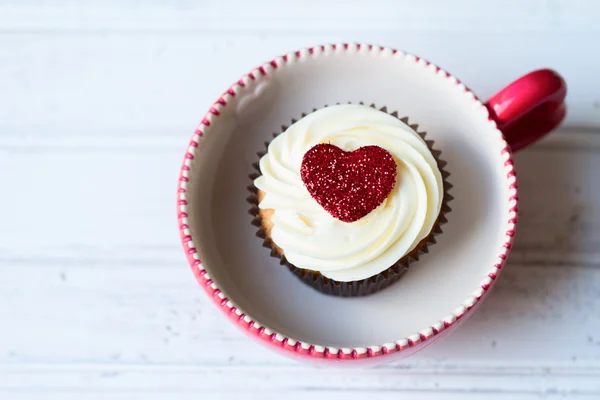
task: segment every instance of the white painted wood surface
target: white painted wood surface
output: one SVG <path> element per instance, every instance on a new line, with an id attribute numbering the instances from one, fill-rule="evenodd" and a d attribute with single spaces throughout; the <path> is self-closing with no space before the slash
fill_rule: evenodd
<path id="1" fill-rule="evenodd" d="M 600 5 L 595 1 L 539 0 L 523 1 L 348 1 L 344 7 L 312 0 L 290 3 L 269 0 L 216 2 L 200 1 L 65 1 L 0 1 L 0 295 L 0 399 L 138 399 L 237 398 L 251 393 L 260 398 L 344 398 L 479 399 L 600 399 L 600 177 L 600 57 L 595 50 L 600 36 Z M 179 248 L 173 202 L 176 176 L 185 145 L 206 107 L 234 80 L 260 62 L 294 48 L 333 41 L 360 41 L 392 46 L 422 55 L 456 74 L 484 98 L 530 68 L 549 66 L 564 74 L 569 85 L 569 118 L 560 132 L 517 156 L 522 211 L 515 251 L 493 294 L 464 326 L 442 342 L 401 363 L 365 370 L 322 369 L 301 365 L 253 343 L 227 321 L 198 288 Z"/>

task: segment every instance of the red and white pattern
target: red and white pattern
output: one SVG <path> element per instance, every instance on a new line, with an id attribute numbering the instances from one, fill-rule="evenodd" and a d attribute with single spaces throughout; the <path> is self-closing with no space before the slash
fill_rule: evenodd
<path id="1" fill-rule="evenodd" d="M 187 189 L 190 178 L 190 167 L 195 157 L 195 151 L 199 144 L 200 137 L 210 133 L 211 125 L 220 115 L 222 109 L 252 81 L 257 80 L 272 73 L 282 65 L 300 59 L 334 51 L 365 51 L 392 54 L 410 59 L 426 68 L 435 68 L 436 73 L 442 73 L 449 79 L 487 113 L 487 107 L 476 97 L 474 93 L 457 79 L 437 66 L 421 58 L 386 47 L 362 44 L 336 44 L 318 46 L 286 54 L 256 68 L 232 85 L 213 105 L 205 115 L 190 141 L 180 172 L 177 202 L 177 212 L 181 239 L 189 263 L 199 283 L 222 311 L 239 326 L 247 332 L 272 345 L 299 355 L 323 359 L 344 360 L 371 358 L 412 350 L 411 352 L 420 350 L 424 344 L 432 342 L 467 317 L 491 288 L 499 275 L 511 250 L 518 216 L 518 188 L 511 149 L 503 138 L 503 146 L 502 153 L 509 192 L 509 218 L 506 224 L 505 241 L 498 251 L 497 259 L 476 289 L 450 314 L 441 320 L 422 330 L 392 343 L 376 344 L 366 347 L 344 348 L 325 347 L 295 340 L 261 325 L 233 303 L 211 278 L 201 262 L 189 230 L 187 207 Z M 488 115 L 489 122 L 499 135 L 503 137 L 494 120 Z"/>

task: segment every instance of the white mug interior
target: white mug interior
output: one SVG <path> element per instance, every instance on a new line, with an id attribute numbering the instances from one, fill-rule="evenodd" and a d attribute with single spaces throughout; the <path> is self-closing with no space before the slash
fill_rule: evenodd
<path id="1" fill-rule="evenodd" d="M 380 348 L 412 338 L 416 341 L 451 325 L 482 297 L 503 263 L 514 227 L 516 186 L 509 149 L 484 105 L 457 80 L 435 66 L 408 54 L 378 47 L 336 45 L 304 50 L 278 58 L 235 83 L 199 127 L 198 146 L 190 149 L 196 156 L 188 162 L 186 190 L 180 198 L 187 200 L 188 226 L 197 254 L 213 283 L 228 300 L 251 319 L 281 337 L 325 347 L 352 349 Z M 262 239 L 255 236 L 257 228 L 252 225 L 247 200 L 252 164 L 258 160 L 257 152 L 264 149 L 264 143 L 301 114 L 326 105 L 346 102 L 374 104 L 408 117 L 433 139 L 451 175 L 448 180 L 453 186 L 449 193 L 454 197 L 443 232 L 429 250 L 397 283 L 375 294 L 357 298 L 341 298 L 324 295 L 303 284 L 262 247 Z"/>

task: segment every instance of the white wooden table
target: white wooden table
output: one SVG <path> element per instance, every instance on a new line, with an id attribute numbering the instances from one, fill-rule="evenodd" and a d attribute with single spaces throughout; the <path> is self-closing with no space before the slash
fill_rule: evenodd
<path id="1" fill-rule="evenodd" d="M 60 1 L 0 1 L 0 322 L 0 399 L 216 399 L 248 396 L 266 399 L 344 398 L 419 399 L 600 399 L 600 61 L 600 5 L 594 1 L 541 0 L 467 1 L 348 1 L 344 8 L 311 0 L 289 3 L 271 0 L 190 1 Z M 569 85 L 569 117 L 560 132 L 516 156 L 523 212 L 514 253 L 495 290 L 474 317 L 446 340 L 398 364 L 363 370 L 320 369 L 295 363 L 252 342 L 226 320 L 197 286 L 180 250 L 174 213 L 174 191 L 177 172 L 187 140 L 207 107 L 230 83 L 256 64 L 298 47 L 338 41 L 359 41 L 387 45 L 419 54 L 455 73 L 484 99 L 521 74 L 538 67 L 552 67 L 563 73 Z"/>

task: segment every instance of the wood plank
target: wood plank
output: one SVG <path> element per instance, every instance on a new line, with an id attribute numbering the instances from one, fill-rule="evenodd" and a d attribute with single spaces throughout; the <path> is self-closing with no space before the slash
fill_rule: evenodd
<path id="1" fill-rule="evenodd" d="M 600 85 L 596 80 L 598 61 L 594 52 L 585 61 L 573 63 L 582 57 L 582 49 L 593 49 L 596 45 L 595 36 L 587 33 L 567 32 L 521 34 L 489 32 L 475 34 L 467 32 L 404 32 L 392 35 L 385 32 L 334 32 L 318 35 L 249 32 L 228 34 L 223 37 L 209 33 L 171 33 L 149 32 L 129 35 L 108 30 L 89 34 L 59 34 L 0 32 L 0 128 L 3 138 L 29 139 L 62 137 L 73 138 L 91 135 L 102 137 L 125 136 L 135 138 L 165 135 L 187 138 L 210 105 L 233 82 L 257 65 L 283 53 L 316 44 L 347 41 L 358 41 L 385 45 L 416 53 L 437 63 L 460 78 L 484 100 L 517 77 L 535 68 L 552 67 L 564 75 L 569 85 L 567 125 L 600 128 Z M 510 59 L 501 50 L 510 42 Z M 531 56 L 531 48 L 537 48 L 535 57 Z"/>
<path id="2" fill-rule="evenodd" d="M 342 8 L 336 3 L 326 3 L 315 0 L 306 0 L 302 4 L 284 3 L 274 0 L 256 0 L 251 3 L 241 0 L 231 0 L 227 2 L 186 1 L 168 2 L 153 0 L 141 3 L 112 0 L 88 0 L 85 5 L 73 0 L 51 0 L 41 4 L 33 0 L 27 0 L 0 5 L 0 25 L 6 30 L 93 31 L 109 29 L 127 31 L 152 30 L 179 30 L 232 32 L 250 29 L 285 31 L 317 32 L 347 30 L 377 30 L 391 32 L 402 30 L 437 31 L 500 31 L 504 32 L 519 31 L 581 31 L 588 32 L 599 31 L 595 19 L 600 13 L 600 8 L 597 3 L 588 1 L 555 1 L 531 0 L 525 3 L 518 0 L 491 1 L 455 0 L 451 4 L 434 0 L 411 1 L 407 0 L 373 0 L 368 2 L 347 1 Z"/>
<path id="3" fill-rule="evenodd" d="M 36 268 L 2 266 L 4 279 L 0 283 L 0 291 L 9 299 L 0 306 L 0 319 L 12 322 L 4 328 L 0 344 L 0 364 L 43 363 L 179 364 L 211 366 L 240 365 L 291 365 L 293 361 L 267 350 L 247 338 L 224 318 L 195 283 L 183 260 L 173 260 L 169 266 L 133 268 L 126 264 L 107 264 L 69 266 L 49 264 Z M 574 266 L 527 266 L 511 263 L 507 268 L 494 291 L 481 308 L 465 325 L 443 341 L 399 364 L 416 367 L 461 368 L 483 366 L 503 368 L 518 366 L 529 368 L 552 368 L 583 367 L 600 369 L 600 337 L 598 333 L 600 309 L 600 270 Z"/>
<path id="4" fill-rule="evenodd" d="M 105 400 L 108 396 L 112 400 L 130 400 L 134 399 L 155 400 L 161 400 L 167 398 L 171 400 L 192 399 L 202 395 L 214 400 L 231 399 L 237 399 L 241 397 L 246 397 L 251 393 L 265 400 L 279 400 L 284 395 L 286 399 L 295 400 L 304 400 L 309 396 L 313 398 L 328 398 L 333 395 L 339 395 L 349 400 L 363 400 L 365 396 L 374 395 L 379 399 L 386 400 L 408 399 L 413 400 L 439 400 L 441 395 L 446 400 L 458 400 L 487 399 L 494 400 L 510 398 L 512 400 L 562 400 L 566 399 L 581 400 L 597 400 L 597 394 L 567 393 L 520 393 L 454 392 L 442 392 L 434 391 L 430 392 L 404 391 L 375 391 L 371 392 L 367 390 L 353 391 L 345 391 L 315 390 L 296 392 L 285 391 L 271 392 L 252 392 L 248 389 L 243 392 L 232 392 L 225 390 L 202 392 L 195 390 L 190 391 L 179 389 L 174 389 L 166 392 L 106 391 L 81 391 L 37 392 L 33 391 L 17 392 L 10 392 L 11 400 L 27 400 L 41 398 L 48 400 Z"/>
<path id="5" fill-rule="evenodd" d="M 496 398 L 500 397 L 525 399 L 538 398 L 551 399 L 560 396 L 581 399 L 600 395 L 600 385 L 595 374 L 587 371 L 566 372 L 546 371 L 529 372 L 516 369 L 510 372 L 486 371 L 447 371 L 443 375 L 429 371 L 413 371 L 409 369 L 329 369 L 326 374 L 320 369 L 301 367 L 278 367 L 276 375 L 272 368 L 251 366 L 219 368 L 208 367 L 156 366 L 149 367 L 105 365 L 101 367 L 91 366 L 58 365 L 50 369 L 32 367 L 11 369 L 6 378 L 11 382 L 0 389 L 0 393 L 7 393 L 11 396 L 21 394 L 81 395 L 91 393 L 109 395 L 145 396 L 155 394 L 183 396 L 190 393 L 218 394 L 236 397 L 246 394 L 262 394 L 269 398 L 277 394 L 298 398 L 302 395 L 307 396 L 334 394 L 349 396 L 360 394 L 364 396 L 368 392 L 389 397 L 393 395 L 421 399 L 430 399 L 436 394 L 445 398 Z"/>
<path id="6" fill-rule="evenodd" d="M 0 265 L 43 266 L 49 261 L 69 265 L 127 264 L 132 267 L 164 266 L 181 259 L 173 208 L 175 181 L 187 138 L 157 136 L 141 142 L 133 137 L 117 136 L 103 140 L 96 136 L 44 138 L 34 142 L 24 139 L 0 139 L 0 168 L 6 192 L 18 194 L 4 198 L 5 207 L 0 208 L 0 217 L 5 228 L 0 233 Z M 555 264 L 594 268 L 600 267 L 600 193 L 595 172 L 600 170 L 600 153 L 590 150 L 600 148 L 600 134 L 567 129 L 555 134 L 536 146 L 517 155 L 516 160 L 520 183 L 521 211 L 518 238 L 512 258 L 514 262 L 531 265 Z"/>

